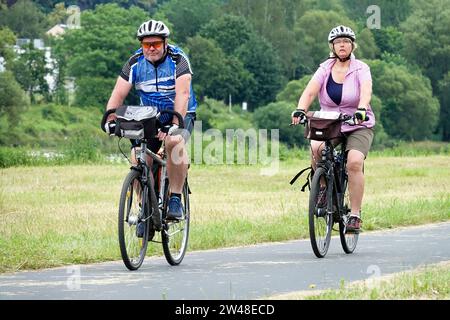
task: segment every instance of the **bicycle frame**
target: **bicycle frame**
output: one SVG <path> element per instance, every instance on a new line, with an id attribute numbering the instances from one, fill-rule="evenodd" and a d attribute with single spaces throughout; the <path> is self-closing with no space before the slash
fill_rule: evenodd
<path id="1" fill-rule="evenodd" d="M 327 199 L 337 199 L 336 203 L 331 203 L 330 200 L 327 204 L 327 214 L 332 214 L 334 211 L 332 206 L 336 206 L 336 213 L 335 217 L 339 219 L 346 214 L 344 206 L 342 194 L 344 188 L 343 184 L 345 180 L 346 168 L 345 169 L 346 159 L 346 155 L 345 151 L 346 143 L 345 139 L 341 143 L 341 152 L 336 155 L 335 148 L 330 140 L 325 141 L 325 147 L 322 151 L 322 159 L 318 162 L 317 166 L 323 168 L 326 173 L 326 177 L 329 182 L 333 181 L 333 188 L 329 188 L 327 191 Z M 342 156 L 342 160 L 338 164 L 336 161 L 336 156 Z"/>

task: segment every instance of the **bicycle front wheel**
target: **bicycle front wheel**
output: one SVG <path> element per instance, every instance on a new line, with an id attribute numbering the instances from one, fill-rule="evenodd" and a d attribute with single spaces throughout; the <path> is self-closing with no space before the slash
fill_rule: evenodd
<path id="1" fill-rule="evenodd" d="M 149 210 L 148 197 L 145 204 L 142 203 L 144 187 L 140 178 L 141 174 L 135 170 L 131 170 L 124 181 L 121 193 L 119 205 L 118 230 L 119 242 L 121 254 L 124 263 L 129 270 L 137 270 L 142 264 L 146 254 L 148 242 L 148 236 L 149 220 L 146 211 Z"/>
<path id="2" fill-rule="evenodd" d="M 175 220 L 165 221 L 163 229 L 161 233 L 163 249 L 166 259 L 170 265 L 179 265 L 183 259 L 187 249 L 189 232 L 190 216 L 189 189 L 187 179 L 186 179 L 181 196 L 182 197 L 181 201 L 184 209 L 184 214 L 182 219 L 174 221 Z M 166 183 L 164 212 L 167 212 L 168 208 L 169 192 L 169 185 Z"/>
<path id="3" fill-rule="evenodd" d="M 313 251 L 317 257 L 322 258 L 326 255 L 330 244 L 333 222 L 333 216 L 331 213 L 327 213 L 327 204 L 333 199 L 327 199 L 326 195 L 328 188 L 332 188 L 327 179 L 324 168 L 318 167 L 312 179 L 309 203 L 309 227 L 310 239 Z"/>

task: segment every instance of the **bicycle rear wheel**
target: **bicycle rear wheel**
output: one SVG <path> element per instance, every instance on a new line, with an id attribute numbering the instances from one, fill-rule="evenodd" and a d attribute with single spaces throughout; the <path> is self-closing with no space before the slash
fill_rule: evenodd
<path id="1" fill-rule="evenodd" d="M 343 198 L 341 203 L 343 204 L 344 215 L 340 217 L 339 225 L 339 229 L 341 244 L 343 249 L 345 253 L 349 254 L 353 253 L 356 247 L 358 241 L 359 235 L 358 233 L 346 233 L 346 226 L 350 212 L 350 205 L 349 194 L 347 186 L 348 182 L 348 177 L 345 175 L 343 189 L 344 190 L 343 194 Z"/>
<path id="2" fill-rule="evenodd" d="M 149 210 L 148 196 L 144 198 L 147 199 L 146 204 L 142 204 L 144 189 L 142 182 L 140 178 L 141 174 L 135 170 L 131 170 L 124 181 L 121 193 L 119 205 L 118 230 L 119 242 L 122 259 L 124 263 L 129 270 L 137 270 L 142 264 L 146 254 L 148 243 L 149 215 L 145 212 Z"/>
<path id="3" fill-rule="evenodd" d="M 166 259 L 170 265 L 177 265 L 181 263 L 183 259 L 187 249 L 189 233 L 190 217 L 189 189 L 187 180 L 186 178 L 183 188 L 181 196 L 182 197 L 181 201 L 184 209 L 184 215 L 182 219 L 174 221 L 165 221 L 162 232 L 161 231 L 163 249 Z M 170 196 L 169 191 L 170 189 L 168 183 L 166 183 L 164 211 L 163 217 L 168 210 L 168 201 Z"/>
<path id="4" fill-rule="evenodd" d="M 333 216 L 331 213 L 327 213 L 327 203 L 332 202 L 332 199 L 325 199 L 327 193 L 321 192 L 321 180 L 322 182 L 322 190 L 325 186 L 326 190 L 332 187 L 327 180 L 324 168 L 318 167 L 312 179 L 309 203 L 309 229 L 311 245 L 315 255 L 319 258 L 323 258 L 326 254 L 328 250 L 331 238 L 333 222 Z"/>

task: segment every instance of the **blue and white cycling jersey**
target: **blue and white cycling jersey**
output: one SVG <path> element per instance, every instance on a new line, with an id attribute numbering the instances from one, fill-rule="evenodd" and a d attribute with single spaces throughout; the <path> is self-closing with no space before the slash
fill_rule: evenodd
<path id="1" fill-rule="evenodd" d="M 193 74 L 188 58 L 180 48 L 172 45 L 168 45 L 166 57 L 154 64 L 147 60 L 143 54 L 142 48 L 136 51 L 129 59 L 122 69 L 120 76 L 125 80 L 134 85 L 141 101 L 141 105 L 148 105 L 158 107 L 159 110 L 174 109 L 175 93 L 175 79 L 185 74 Z M 187 112 L 192 113 L 196 111 L 197 103 L 191 82 L 190 95 Z M 168 122 L 172 119 L 172 115 L 165 115 L 161 116 L 160 121 L 164 123 Z"/>

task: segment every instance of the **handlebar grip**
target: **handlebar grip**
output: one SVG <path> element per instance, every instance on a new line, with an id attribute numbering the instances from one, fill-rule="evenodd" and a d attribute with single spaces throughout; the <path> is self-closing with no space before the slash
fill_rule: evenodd
<path id="1" fill-rule="evenodd" d="M 162 110 L 161 109 L 160 114 L 169 114 L 173 115 L 177 117 L 179 123 L 178 125 L 180 129 L 184 129 L 185 128 L 184 124 L 184 120 L 181 114 L 173 110 Z"/>
<path id="2" fill-rule="evenodd" d="M 102 118 L 101 123 L 101 129 L 106 133 L 105 125 L 106 123 L 107 118 L 110 114 L 114 113 L 117 109 L 116 108 L 112 109 L 106 110 Z"/>

